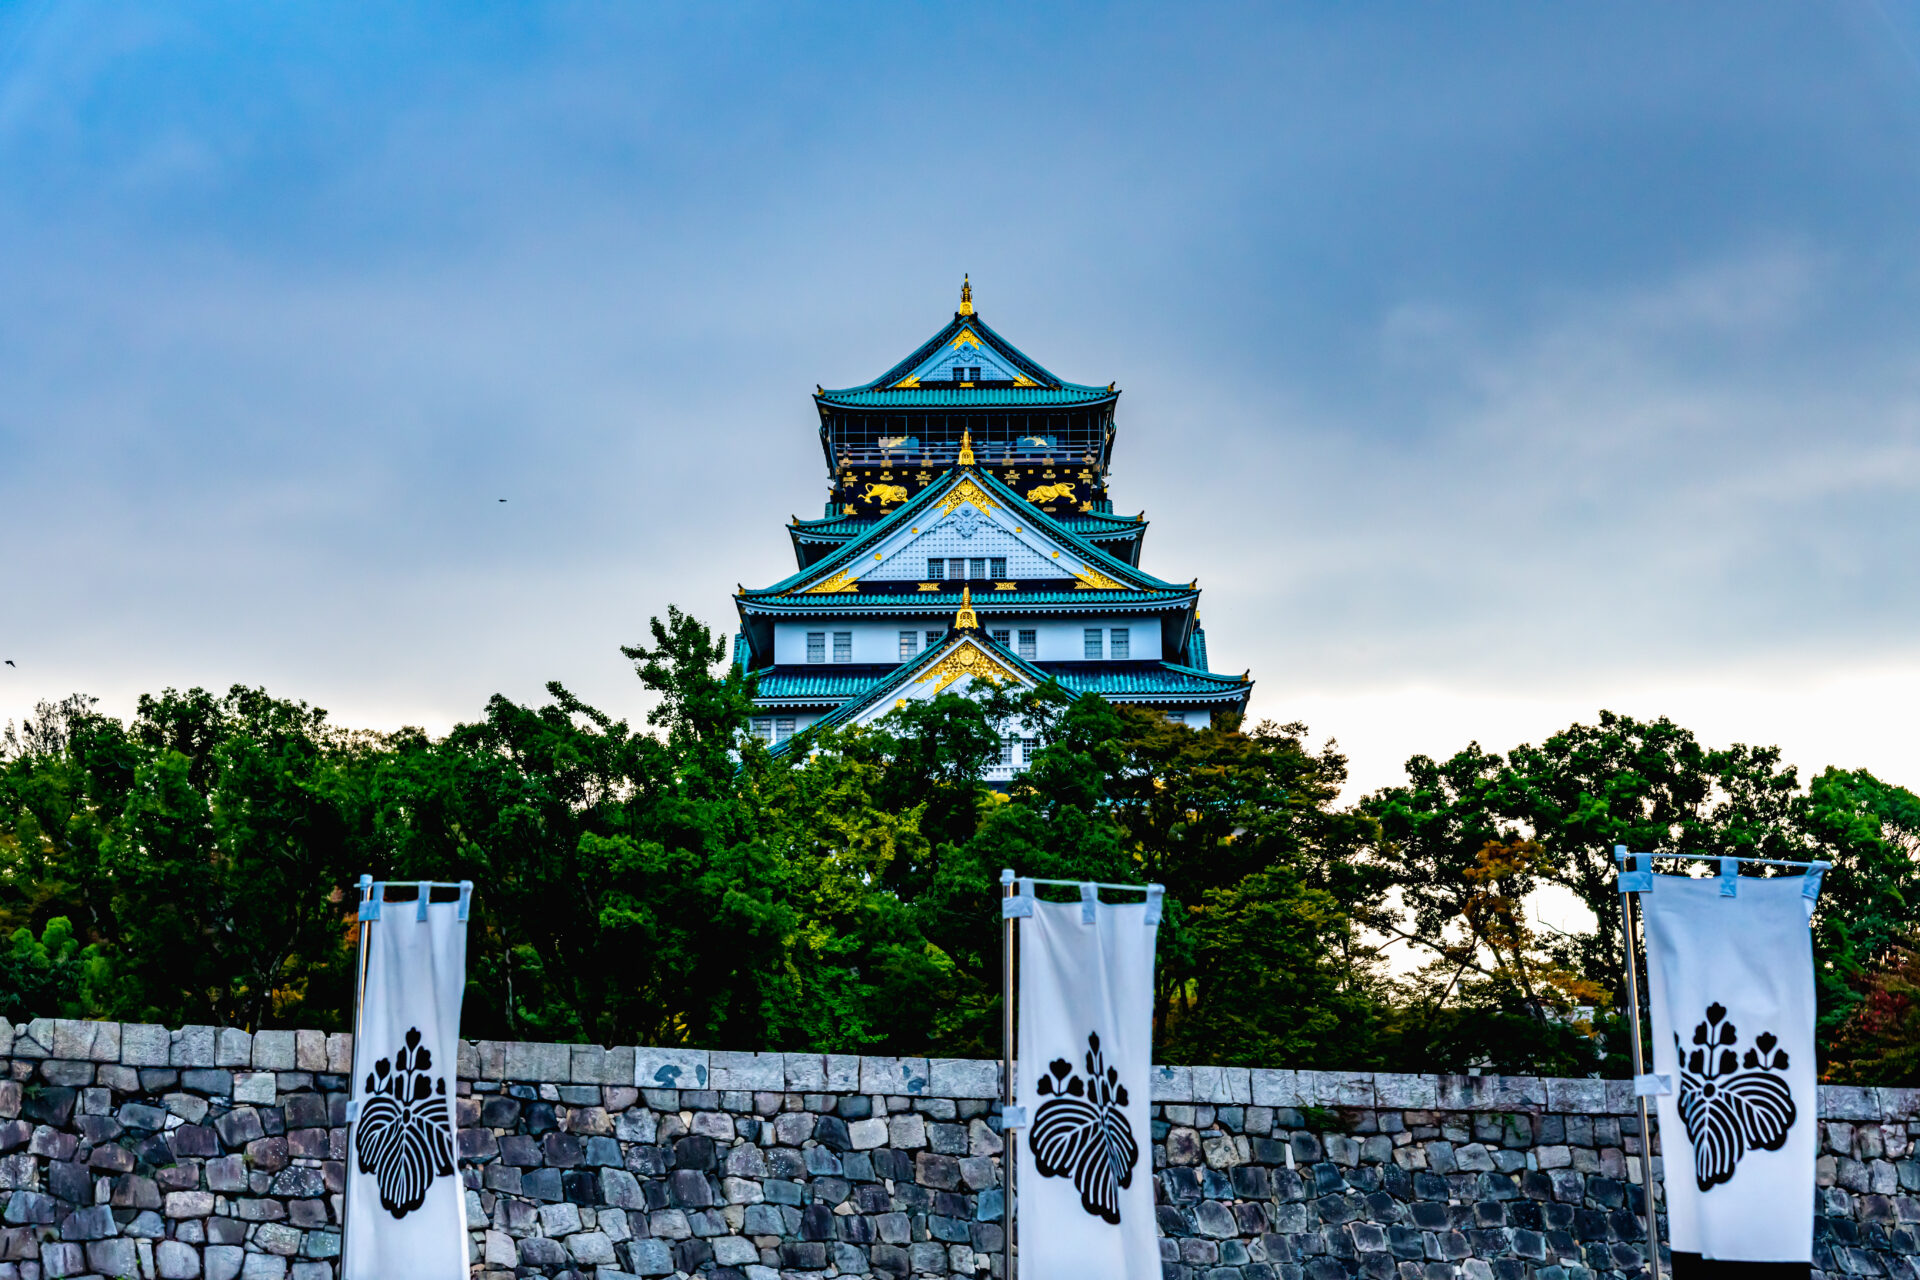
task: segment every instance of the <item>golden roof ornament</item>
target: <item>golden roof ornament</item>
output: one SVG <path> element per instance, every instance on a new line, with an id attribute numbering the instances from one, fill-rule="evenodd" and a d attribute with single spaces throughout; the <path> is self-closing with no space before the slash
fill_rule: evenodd
<path id="1" fill-rule="evenodd" d="M 970 467 L 976 464 L 970 441 L 970 431 L 964 429 L 958 457 L 958 465 Z"/>
<path id="2" fill-rule="evenodd" d="M 970 316 L 974 314 L 970 282 L 967 276 L 963 272 L 963 286 L 958 314 L 962 316 Z"/>
<path id="3" fill-rule="evenodd" d="M 955 619 L 954 625 L 956 630 L 969 630 L 978 629 L 977 615 L 971 605 L 970 596 L 970 587 L 963 585 L 963 598 Z"/>

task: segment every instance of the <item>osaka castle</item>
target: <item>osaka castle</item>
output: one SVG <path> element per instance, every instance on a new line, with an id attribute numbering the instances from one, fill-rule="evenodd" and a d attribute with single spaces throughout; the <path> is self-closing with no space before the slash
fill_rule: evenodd
<path id="1" fill-rule="evenodd" d="M 1031 688 L 1052 678 L 1074 694 L 1097 693 L 1116 703 L 1149 707 L 1196 728 L 1246 708 L 1252 684 L 1247 675 L 1214 673 L 1198 615 L 1199 585 L 1164 580 L 1141 568 L 1146 517 L 1115 514 L 1107 483 L 1116 437 L 1117 385 L 1066 382 L 1016 347 L 983 321 L 964 282 L 958 311 L 935 334 L 879 376 L 859 386 L 815 392 L 820 441 L 831 492 L 822 518 L 790 521 L 797 572 L 767 587 L 738 590 L 736 661 L 757 676 L 755 733 L 776 746 L 811 725 L 869 724 L 907 700 L 966 690 L 978 682 Z M 1019 770 L 1032 744 L 1017 732 L 1003 745 L 999 776 Z"/>

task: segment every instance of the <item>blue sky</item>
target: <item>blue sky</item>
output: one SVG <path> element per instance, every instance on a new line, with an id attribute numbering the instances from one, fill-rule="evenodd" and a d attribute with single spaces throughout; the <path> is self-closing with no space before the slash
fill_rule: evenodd
<path id="1" fill-rule="evenodd" d="M 1191 6 L 98 5 L 0 2 L 0 651 L 0 721 L 77 689 L 124 713 L 140 690 L 247 682 L 319 703 L 350 724 L 450 726 L 497 691 L 532 700 L 550 678 L 636 719 L 645 707 L 618 650 L 671 602 L 730 624 L 729 590 L 788 572 L 787 514 L 816 514 L 825 491 L 807 393 L 872 377 L 941 324 L 970 271 L 983 317 L 1064 377 L 1122 385 L 1115 505 L 1149 514 L 1148 568 L 1201 581 L 1214 663 L 1256 674 L 1255 711 L 1340 739 L 1365 785 L 1391 780 L 1405 754 L 1532 740 L 1601 708 L 1677 717 L 1711 740 L 1777 740 L 1805 768 L 1840 762 L 1920 786 L 1920 345 L 1920 15 L 1891 4 Z"/>

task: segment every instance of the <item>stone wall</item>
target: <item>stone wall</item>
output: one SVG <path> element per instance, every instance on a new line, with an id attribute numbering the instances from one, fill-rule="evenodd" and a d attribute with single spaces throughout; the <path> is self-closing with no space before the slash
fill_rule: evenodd
<path id="1" fill-rule="evenodd" d="M 826 1276 L 931 1277 L 998 1275 L 1003 1235 L 997 1063 L 482 1042 L 461 1047 L 458 1115 L 475 1276 L 700 1276 L 723 1280 Z M 1165 1275 L 1182 1280 L 1594 1280 L 1642 1272 L 1637 1126 L 1623 1082 L 1157 1067 L 1152 1154 Z M 335 1274 L 350 1040 L 341 1035 L 45 1020 L 0 1028 L 0 1280 L 102 1275 L 218 1280 L 327 1280 Z M 1919 1090 L 1822 1089 L 1816 1269 L 1912 1280 L 1920 1219 Z"/>

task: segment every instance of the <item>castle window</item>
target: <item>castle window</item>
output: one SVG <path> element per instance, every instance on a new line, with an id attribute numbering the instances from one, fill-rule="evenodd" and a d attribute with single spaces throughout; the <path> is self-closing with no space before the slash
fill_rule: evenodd
<path id="1" fill-rule="evenodd" d="M 810 663 L 824 663 L 826 659 L 826 634 L 822 632 L 808 632 L 806 643 L 806 660 Z"/>
<path id="2" fill-rule="evenodd" d="M 771 744 L 773 740 L 773 717 L 755 717 L 752 721 L 752 733 L 762 742 Z"/>
<path id="3" fill-rule="evenodd" d="M 962 558 L 953 558 L 948 561 L 949 569 L 947 577 L 957 580 L 967 577 L 966 570 L 966 560 Z"/>
<path id="4" fill-rule="evenodd" d="M 1103 655 L 1103 629 L 1096 628 L 1084 628 L 1084 658 L 1089 659 L 1101 659 Z"/>
<path id="5" fill-rule="evenodd" d="M 960 365 L 956 365 L 951 367 L 951 380 L 956 383 L 965 381 L 965 367 Z"/>
<path id="6" fill-rule="evenodd" d="M 1110 656 L 1115 659 L 1128 659 L 1130 651 L 1130 628 L 1113 628 L 1111 633 Z"/>
<path id="7" fill-rule="evenodd" d="M 927 563 L 928 568 L 927 575 L 929 579 L 939 580 L 944 578 L 945 558 L 928 558 Z"/>
<path id="8" fill-rule="evenodd" d="M 898 635 L 899 649 L 899 657 L 904 660 L 914 655 L 917 650 L 918 634 L 914 631 L 900 631 Z"/>
<path id="9" fill-rule="evenodd" d="M 833 662 L 838 663 L 851 663 L 853 659 L 852 654 L 852 632 L 835 632 L 833 639 Z"/>
<path id="10" fill-rule="evenodd" d="M 969 367 L 969 380 L 976 382 L 981 381 L 981 367 Z"/>
<path id="11" fill-rule="evenodd" d="M 1021 629 L 1018 634 L 1018 656 L 1031 661 L 1037 657 L 1037 630 L 1031 629 Z"/>
<path id="12" fill-rule="evenodd" d="M 928 649 L 936 647 L 942 639 L 944 632 L 935 630 L 930 630 L 925 633 L 925 642 Z"/>
<path id="13" fill-rule="evenodd" d="M 1023 748 L 1023 762 L 1031 766 L 1038 747 L 1038 739 L 1030 737 L 1024 739 Z"/>
<path id="14" fill-rule="evenodd" d="M 1003 646 L 1009 646 L 1011 633 L 1009 629 L 996 629 L 991 632 L 992 638 L 995 642 Z"/>
<path id="15" fill-rule="evenodd" d="M 992 557 L 990 561 L 990 576 L 997 579 L 1005 579 L 1007 572 L 1007 561 L 1005 557 Z"/>
<path id="16" fill-rule="evenodd" d="M 970 570 L 969 577 L 973 579 L 980 579 L 986 577 L 988 560 L 984 558 L 972 558 L 970 562 Z"/>
<path id="17" fill-rule="evenodd" d="M 1010 737 L 1003 737 L 1000 742 L 998 764 L 1002 766 L 1011 766 L 1015 764 L 1014 750 L 1017 739 Z"/>
<path id="18" fill-rule="evenodd" d="M 791 716 L 775 717 L 773 729 L 773 741 L 777 742 L 784 741 L 792 736 L 795 730 L 795 718 Z"/>

